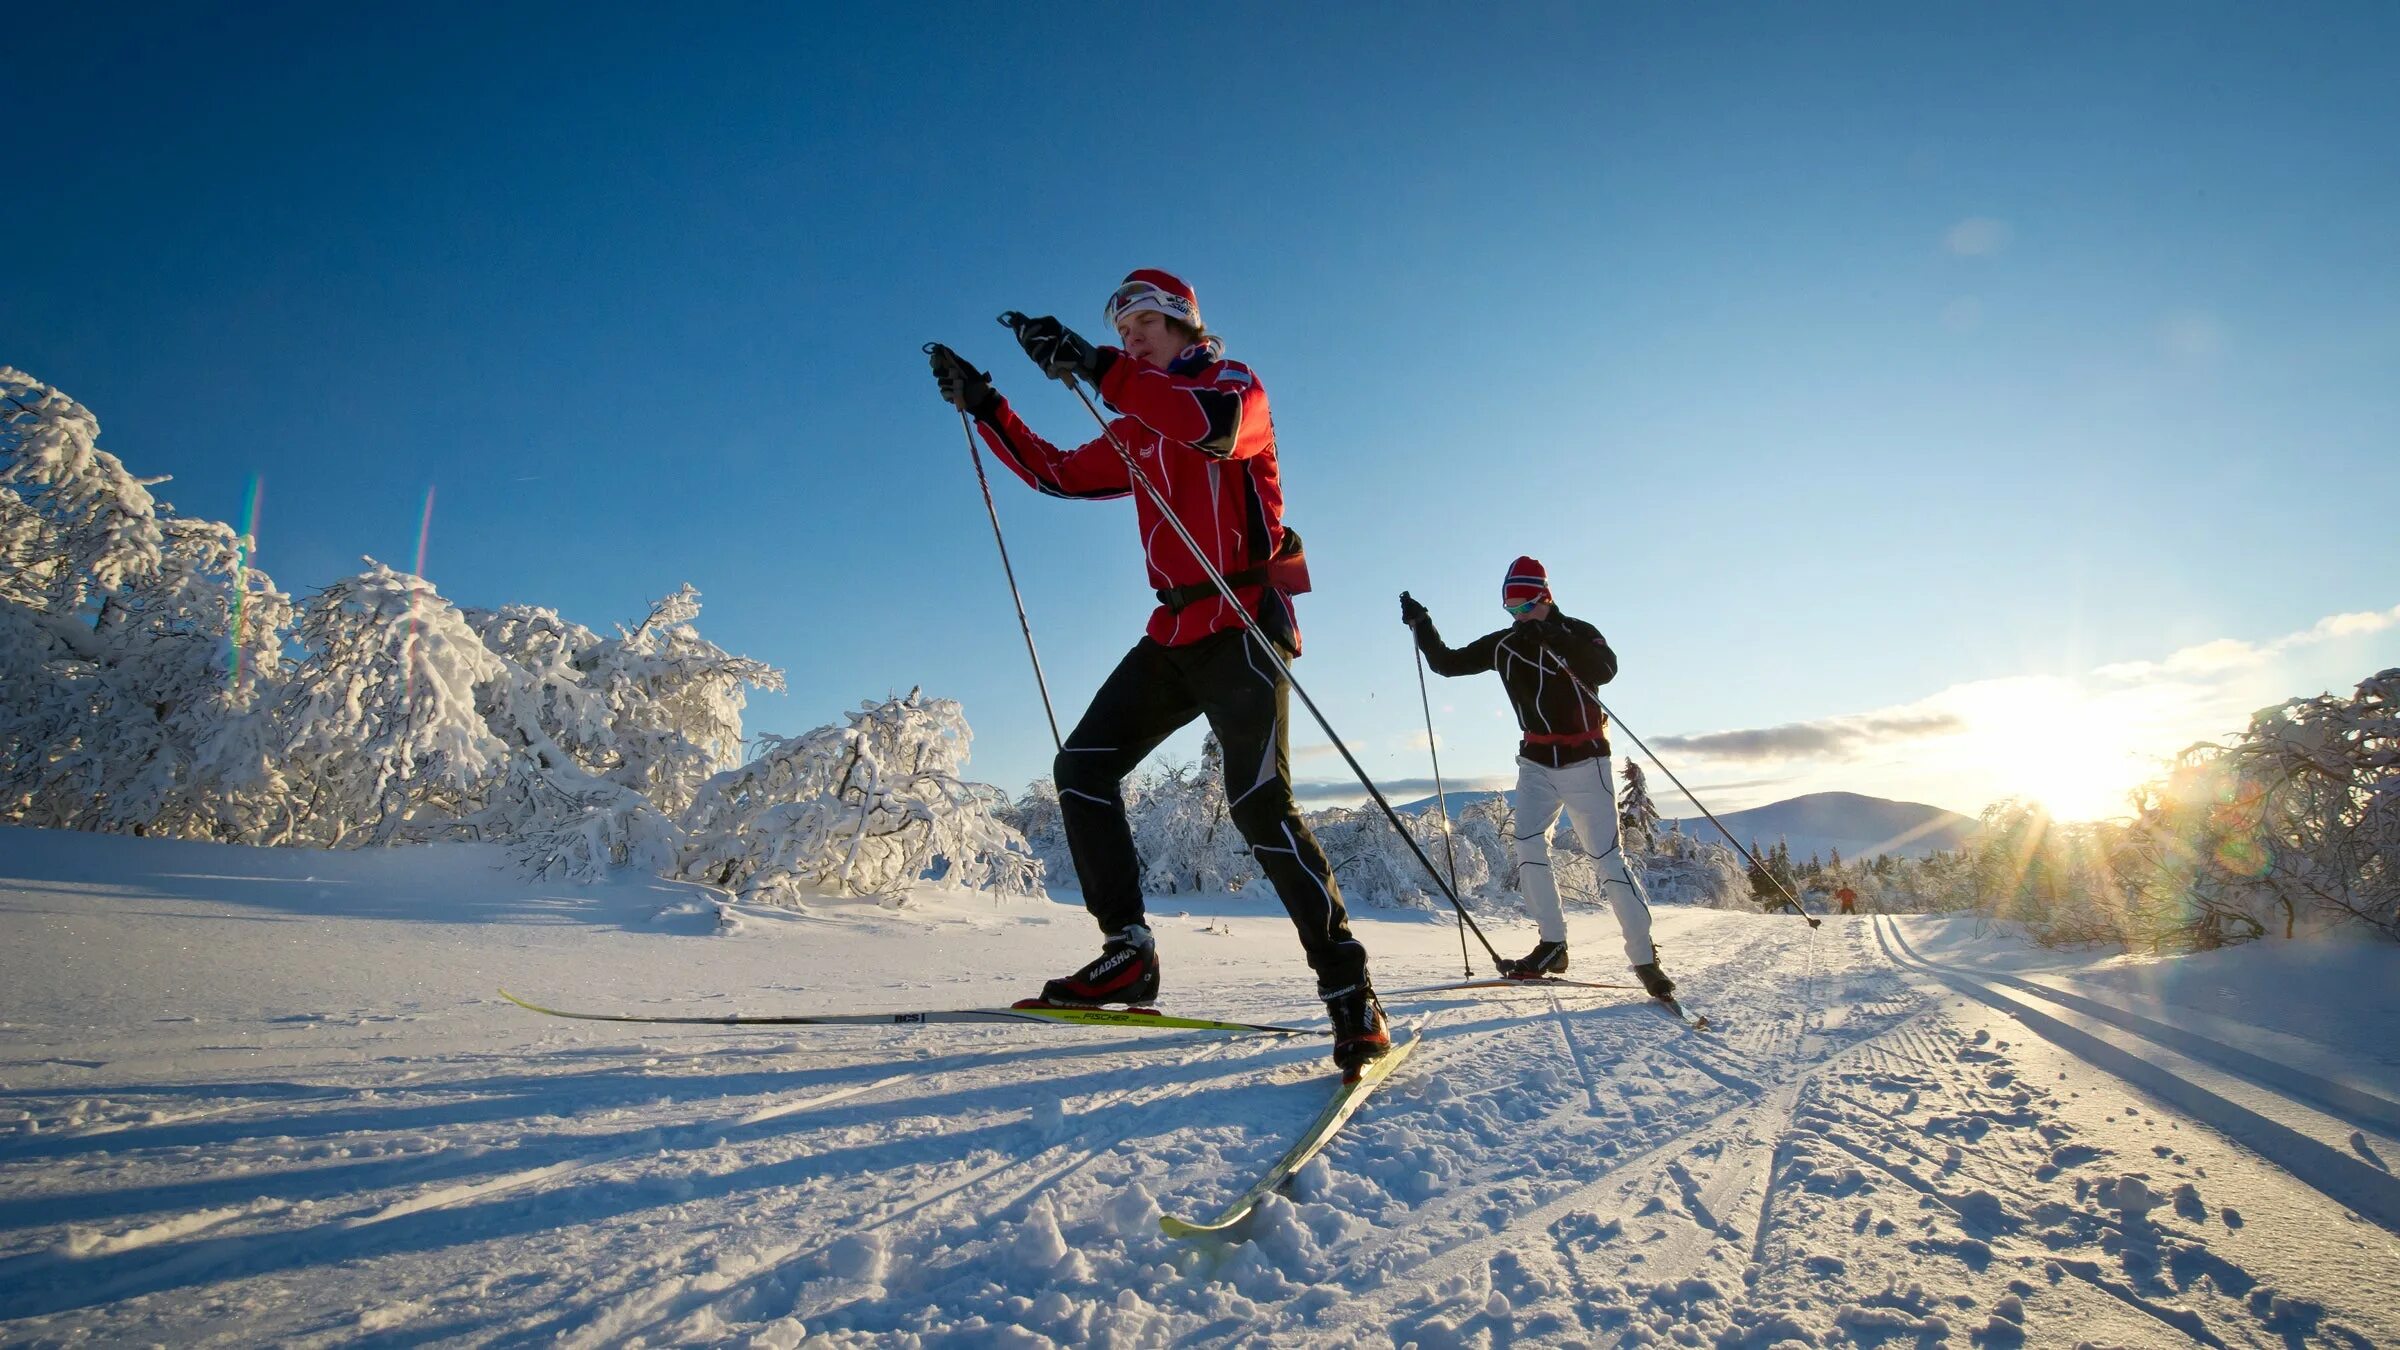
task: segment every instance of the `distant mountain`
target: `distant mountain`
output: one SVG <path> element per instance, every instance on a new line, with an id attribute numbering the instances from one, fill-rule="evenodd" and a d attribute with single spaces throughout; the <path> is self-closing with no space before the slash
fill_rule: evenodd
<path id="1" fill-rule="evenodd" d="M 1927 804 L 1896 801 L 1847 792 L 1820 792 L 1718 816 L 1725 826 L 1745 847 L 1754 842 L 1764 850 L 1782 839 L 1796 862 L 1813 856 L 1828 858 L 1837 847 L 1846 860 L 1889 853 L 1915 857 L 1964 845 L 1980 826 L 1974 818 Z M 1723 838 L 1705 817 L 1669 818 L 1689 835 L 1713 841 Z M 1497 796 L 1513 799 L 1513 793 L 1460 791 L 1445 795 L 1452 815 L 1471 803 Z M 1429 796 L 1394 808 L 1409 813 L 1431 810 L 1435 799 Z"/>
<path id="2" fill-rule="evenodd" d="M 1441 800 L 1446 803 L 1448 812 L 1454 817 L 1466 807 L 1476 802 L 1498 797 L 1505 798 L 1513 802 L 1514 792 L 1479 790 L 1475 791 L 1455 791 L 1444 794 Z M 1436 798 L 1431 795 L 1408 803 L 1396 804 L 1393 808 L 1400 813 L 1413 814 L 1434 810 Z"/>
<path id="3" fill-rule="evenodd" d="M 1718 815 L 1728 830 L 1746 846 L 1754 842 L 1764 849 L 1783 839 L 1794 861 L 1805 861 L 1813 855 L 1826 859 L 1837 847 L 1845 859 L 1891 854 L 1918 856 L 1962 846 L 1980 827 L 1976 819 L 1927 804 L 1896 801 L 1847 792 L 1809 794 L 1759 807 Z M 1686 834 L 1712 839 L 1720 837 L 1705 816 L 1677 820 Z"/>

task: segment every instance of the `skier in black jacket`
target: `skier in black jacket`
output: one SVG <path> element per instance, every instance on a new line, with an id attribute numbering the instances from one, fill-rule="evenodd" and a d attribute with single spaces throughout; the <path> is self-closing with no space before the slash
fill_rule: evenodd
<path id="1" fill-rule="evenodd" d="M 1431 670 L 1448 677 L 1495 671 L 1500 675 L 1521 728 L 1514 836 L 1520 889 L 1537 922 L 1540 940 L 1528 957 L 1504 963 L 1503 973 L 1516 978 L 1563 974 L 1568 967 L 1565 919 L 1549 864 L 1549 830 L 1563 807 L 1585 851 L 1594 857 L 1623 936 L 1627 958 L 1643 987 L 1655 997 L 1670 997 L 1676 985 L 1660 969 L 1646 899 L 1623 861 L 1606 715 L 1593 690 L 1615 678 L 1618 658 L 1594 625 L 1558 612 L 1541 562 L 1519 556 L 1504 578 L 1503 601 L 1515 623 L 1454 650 L 1444 644 L 1426 608 L 1403 591 L 1400 610 Z"/>

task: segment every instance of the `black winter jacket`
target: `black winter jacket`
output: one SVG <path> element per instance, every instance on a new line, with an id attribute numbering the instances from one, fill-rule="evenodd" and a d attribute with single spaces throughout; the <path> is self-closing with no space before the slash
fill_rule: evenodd
<path id="1" fill-rule="evenodd" d="M 1524 736 L 1518 752 L 1527 759 L 1554 767 L 1610 755 L 1606 716 L 1593 690 L 1611 681 L 1619 668 L 1616 655 L 1594 625 L 1555 611 L 1545 620 L 1520 622 L 1452 650 L 1443 643 L 1430 616 L 1416 625 L 1415 636 L 1430 668 L 1446 677 L 1498 671 Z"/>

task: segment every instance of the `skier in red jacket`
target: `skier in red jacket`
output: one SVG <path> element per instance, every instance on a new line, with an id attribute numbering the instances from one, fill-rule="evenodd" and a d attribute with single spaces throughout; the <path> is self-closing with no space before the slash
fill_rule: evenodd
<path id="1" fill-rule="evenodd" d="M 1334 1059 L 1347 1071 L 1390 1051 L 1389 1032 L 1329 863 L 1297 811 L 1288 765 L 1288 679 L 1208 577 L 1213 567 L 1286 661 L 1302 647 L 1291 596 L 1308 588 L 1295 534 L 1285 528 L 1275 437 L 1264 388 L 1249 367 L 1224 358 L 1221 341 L 1205 332 L 1193 289 L 1169 273 L 1146 268 L 1130 274 L 1106 303 L 1105 317 L 1124 347 L 1094 346 L 1052 317 L 1017 324 L 1018 342 L 1047 375 L 1086 382 L 1118 414 L 1103 437 L 1063 450 L 1031 430 L 981 372 L 938 343 L 928 350 L 944 398 L 970 415 L 999 460 L 1029 485 L 1049 495 L 1090 500 L 1134 496 L 1149 585 L 1160 599 L 1143 636 L 1108 677 L 1054 761 L 1063 822 L 1085 901 L 1105 935 L 1099 957 L 1044 987 L 1043 1000 L 1068 1005 L 1148 1002 L 1157 996 L 1160 969 L 1140 887 L 1140 870 L 1120 790 L 1122 779 L 1172 733 L 1205 715 L 1222 748 L 1230 815 L 1294 921 L 1335 1030 Z M 1205 568 L 1134 478 L 1137 465 L 1205 556 Z"/>

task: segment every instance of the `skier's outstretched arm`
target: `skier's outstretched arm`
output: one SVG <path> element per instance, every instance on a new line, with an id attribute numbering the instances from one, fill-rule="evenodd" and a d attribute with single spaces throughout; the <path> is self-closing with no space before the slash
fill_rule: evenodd
<path id="1" fill-rule="evenodd" d="M 1428 667 L 1438 674 L 1451 677 L 1484 673 L 1496 669 L 1497 651 L 1501 633 L 1490 634 L 1456 650 L 1444 644 L 1427 609 L 1404 591 L 1401 596 L 1402 620 L 1412 629 L 1418 649 L 1423 653 Z"/>
<path id="2" fill-rule="evenodd" d="M 1054 496 L 1097 499 L 1128 495 L 1132 486 L 1126 466 L 1104 437 L 1064 452 L 1030 429 L 991 384 L 988 376 L 939 343 L 926 347 L 943 398 L 975 420 L 979 431 L 1004 466 L 1035 489 Z"/>
<path id="3" fill-rule="evenodd" d="M 1106 435 L 1064 452 L 1032 431 L 1002 398 L 989 420 L 979 419 L 978 428 L 1003 464 L 1033 487 L 1049 495 L 1088 499 L 1105 499 L 1129 495 L 1132 489 L 1129 469 Z"/>

